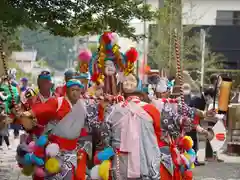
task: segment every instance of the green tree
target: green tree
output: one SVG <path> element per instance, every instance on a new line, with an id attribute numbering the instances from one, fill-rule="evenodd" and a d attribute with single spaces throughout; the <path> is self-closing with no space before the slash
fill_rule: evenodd
<path id="1" fill-rule="evenodd" d="M 49 30 L 52 34 L 57 35 L 71 37 L 77 35 L 94 34 L 102 32 L 108 29 L 117 31 L 121 35 L 136 39 L 137 37 L 134 33 L 136 29 L 130 26 L 130 21 L 135 18 L 142 20 L 144 19 L 149 20 L 152 18 L 153 13 L 149 5 L 144 5 L 144 0 L 93 0 L 84 1 L 62 0 L 2 0 L 0 3 L 0 18 L 4 23 L 6 27 L 11 27 L 16 28 L 20 26 L 24 26 L 32 29 L 40 27 Z"/>
<path id="2" fill-rule="evenodd" d="M 149 59 L 151 64 L 156 68 L 166 68 L 170 71 L 170 75 L 175 76 L 176 72 L 175 48 L 174 39 L 174 30 L 177 29 L 180 43 L 181 45 L 181 57 L 182 63 L 184 70 L 193 71 L 198 72 L 201 67 L 201 50 L 200 33 L 192 33 L 194 27 L 196 27 L 195 25 L 191 25 L 183 26 L 179 29 L 179 19 L 183 16 L 182 12 L 179 14 L 179 5 L 181 8 L 181 3 L 171 0 L 165 0 L 165 6 L 159 10 L 156 17 L 157 21 L 157 24 L 150 27 Z M 226 59 L 222 54 L 213 52 L 211 52 L 211 48 L 208 43 L 206 43 L 205 54 L 205 68 L 220 68 L 222 65 L 222 61 Z"/>

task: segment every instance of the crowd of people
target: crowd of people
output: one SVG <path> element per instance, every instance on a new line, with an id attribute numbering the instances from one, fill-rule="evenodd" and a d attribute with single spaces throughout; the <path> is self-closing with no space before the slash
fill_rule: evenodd
<path id="1" fill-rule="evenodd" d="M 185 134 L 192 131 L 204 134 L 209 139 L 213 138 L 213 133 L 201 127 L 200 122 L 207 116 L 213 118 L 216 114 L 214 110 L 205 111 L 205 107 L 195 106 L 193 100 L 184 102 L 181 98 L 171 99 L 170 96 L 174 85 L 173 80 L 169 81 L 164 73 L 149 74 L 149 83 L 147 88 L 142 86 L 140 78 L 135 75 L 134 65 L 139 56 L 135 48 L 131 48 L 124 54 L 120 52 L 115 33 L 107 32 L 101 36 L 98 52 L 93 54 L 88 50 L 81 51 L 79 57 L 79 72 L 69 70 L 65 72 L 65 84 L 54 89 L 50 72 L 42 71 L 38 76 L 37 82 L 38 90 L 28 87 L 28 78 L 22 78 L 19 88 L 14 77 L 7 76 L 2 78 L 1 87 L 1 105 L 0 130 L 0 139 L 4 139 L 9 148 L 8 127 L 11 124 L 17 138 L 20 128 L 24 130 L 25 134 L 21 135 L 20 142 L 16 152 L 16 160 L 23 174 L 30 176 L 35 180 L 83 180 L 87 179 L 98 180 L 125 180 L 129 179 L 156 180 L 190 180 L 194 178 L 191 170 L 198 162 L 196 157 L 197 149 L 193 134 L 192 139 Z M 213 94 L 204 92 L 205 105 Z"/>

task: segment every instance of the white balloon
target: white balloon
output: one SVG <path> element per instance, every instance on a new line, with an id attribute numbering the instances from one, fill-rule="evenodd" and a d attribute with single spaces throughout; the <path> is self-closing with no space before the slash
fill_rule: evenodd
<path id="1" fill-rule="evenodd" d="M 52 157 L 56 156 L 59 152 L 60 149 L 58 144 L 54 143 L 50 143 L 52 144 L 47 145 L 46 150 L 45 150 L 47 155 L 51 157 Z"/>
<path id="2" fill-rule="evenodd" d="M 112 37 L 113 37 L 112 41 L 112 45 L 117 44 L 118 44 L 119 40 L 119 35 L 116 33 L 112 33 Z"/>
<path id="3" fill-rule="evenodd" d="M 100 180 L 101 178 L 99 175 L 99 171 L 98 173 L 99 169 L 99 165 L 97 165 L 93 167 L 90 172 L 91 179 L 96 180 Z"/>

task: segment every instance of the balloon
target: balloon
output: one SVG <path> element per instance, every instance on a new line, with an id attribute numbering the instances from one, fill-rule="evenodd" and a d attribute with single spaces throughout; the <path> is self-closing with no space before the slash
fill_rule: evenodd
<path id="1" fill-rule="evenodd" d="M 54 174 L 60 171 L 60 163 L 58 159 L 54 158 L 50 158 L 50 160 L 49 158 L 45 164 L 45 167 L 48 172 L 52 174 Z"/>
<path id="2" fill-rule="evenodd" d="M 33 152 L 35 147 L 35 143 L 36 142 L 32 141 L 28 144 L 28 148 L 30 152 Z"/>
<path id="3" fill-rule="evenodd" d="M 108 160 L 104 161 L 99 165 L 99 175 L 102 179 L 103 180 L 108 180 L 109 178 L 109 172 L 111 164 L 112 163 Z"/>
<path id="4" fill-rule="evenodd" d="M 101 178 L 99 175 L 99 165 L 94 166 L 92 169 L 91 168 L 90 175 L 91 179 L 96 180 L 97 180 Z"/>
<path id="5" fill-rule="evenodd" d="M 90 59 L 91 61 L 92 54 L 90 50 L 86 49 L 86 50 L 81 51 L 79 55 L 78 56 L 79 61 L 82 62 L 89 63 Z"/>
<path id="6" fill-rule="evenodd" d="M 42 147 L 46 145 L 48 141 L 48 137 L 45 135 L 43 135 L 39 137 L 36 142 L 36 145 Z"/>
<path id="7" fill-rule="evenodd" d="M 38 167 L 35 167 L 34 174 L 39 177 L 44 177 L 45 176 L 45 172 L 42 168 Z"/>
<path id="8" fill-rule="evenodd" d="M 54 143 L 48 145 L 47 146 L 45 151 L 48 156 L 52 157 L 57 155 L 58 154 L 60 149 L 58 144 Z"/>
<path id="9" fill-rule="evenodd" d="M 22 170 L 22 173 L 26 176 L 31 176 L 32 175 L 34 171 L 34 167 L 31 165 L 27 165 L 29 166 L 24 166 Z"/>

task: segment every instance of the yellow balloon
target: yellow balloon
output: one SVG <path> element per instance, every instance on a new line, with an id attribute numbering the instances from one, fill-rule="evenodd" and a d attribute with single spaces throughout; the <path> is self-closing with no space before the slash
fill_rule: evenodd
<path id="1" fill-rule="evenodd" d="M 50 158 L 50 160 L 49 158 L 45 164 L 45 167 L 48 172 L 52 174 L 57 173 L 60 171 L 60 165 L 59 161 L 55 158 Z"/>
<path id="2" fill-rule="evenodd" d="M 102 179 L 103 180 L 108 180 L 109 178 L 109 172 L 111 164 L 112 163 L 108 160 L 106 160 L 102 162 L 99 166 L 99 175 Z"/>
<path id="3" fill-rule="evenodd" d="M 34 167 L 31 165 L 27 165 L 29 166 L 24 166 L 22 170 L 22 174 L 24 174 L 26 176 L 31 176 L 32 175 L 34 171 Z"/>

